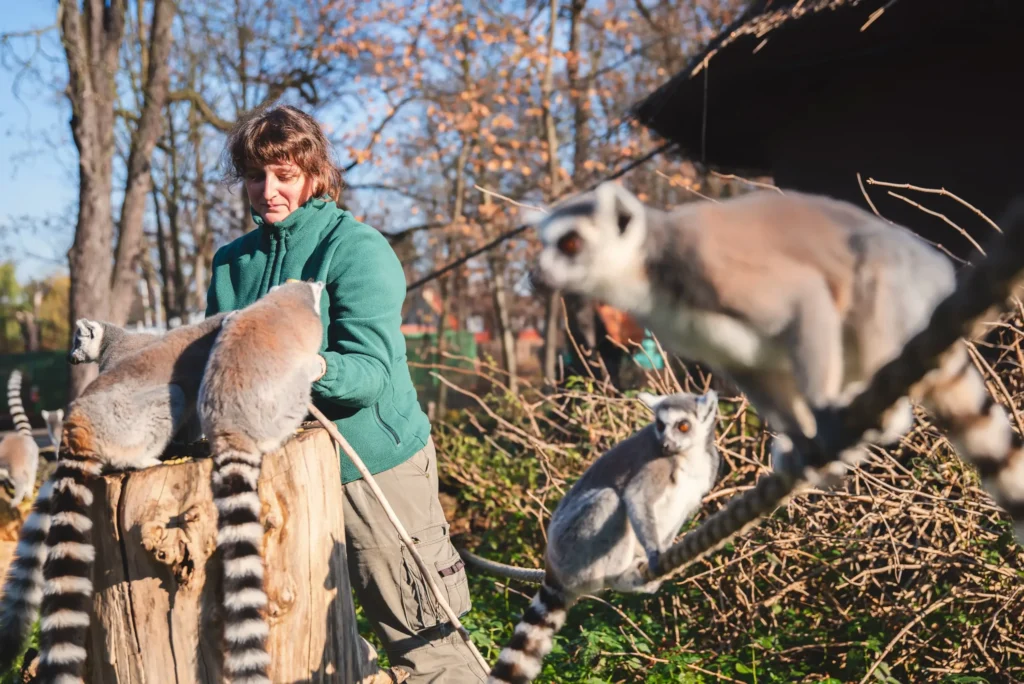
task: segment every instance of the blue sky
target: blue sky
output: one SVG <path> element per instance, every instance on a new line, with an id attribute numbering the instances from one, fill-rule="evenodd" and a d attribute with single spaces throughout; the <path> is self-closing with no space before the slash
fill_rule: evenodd
<path id="1" fill-rule="evenodd" d="M 56 33 L 52 32 L 42 43 L 46 54 L 33 59 L 45 80 L 26 72 L 18 79 L 18 69 L 10 50 L 6 48 L 0 68 L 0 184 L 3 200 L 0 210 L 0 259 L 14 258 L 19 280 L 46 276 L 62 268 L 55 260 L 63 260 L 73 234 L 77 188 L 76 155 L 68 124 L 69 110 L 65 100 L 57 89 L 67 76 L 62 62 L 46 59 L 60 56 Z M 56 20 L 55 2 L 16 2 L 10 1 L 0 13 L 0 34 L 51 26 Z M 35 48 L 33 39 L 15 39 L 11 47 L 17 58 L 27 58 Z M 13 91 L 17 78 L 17 94 Z"/>

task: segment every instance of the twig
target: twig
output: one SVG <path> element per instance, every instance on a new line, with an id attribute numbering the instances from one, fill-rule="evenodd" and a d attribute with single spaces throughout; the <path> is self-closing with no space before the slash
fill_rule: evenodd
<path id="1" fill-rule="evenodd" d="M 984 256 L 986 252 L 975 239 L 964 229 L 951 220 L 942 213 L 929 209 L 918 203 L 904 196 L 892 191 L 887 191 L 889 195 L 905 202 L 927 214 L 934 216 L 941 219 L 956 230 L 971 243 L 974 248 Z"/>
<path id="2" fill-rule="evenodd" d="M 934 194 L 948 197 L 958 202 L 972 211 L 985 221 L 999 233 L 1003 232 L 999 226 L 983 212 L 976 207 L 960 197 L 944 188 L 927 188 L 904 183 L 892 183 L 880 181 L 873 178 L 868 178 L 866 182 L 872 185 L 876 185 L 890 188 L 912 190 L 925 193 Z"/>
<path id="3" fill-rule="evenodd" d="M 585 594 L 580 598 L 587 598 L 601 603 L 607 606 L 613 610 L 628 623 L 646 640 L 651 644 L 654 645 L 655 643 L 652 638 L 645 633 L 642 629 L 619 608 L 607 601 L 597 596 L 590 594 Z"/>
<path id="4" fill-rule="evenodd" d="M 474 188 L 483 193 L 495 197 L 515 206 L 523 208 L 535 210 L 544 213 L 548 213 L 548 211 L 540 207 L 523 203 L 491 190 L 485 188 L 477 184 L 474 184 Z"/>
<path id="5" fill-rule="evenodd" d="M 656 169 L 655 174 L 665 179 L 674 187 L 679 187 L 704 199 L 712 202 L 719 203 L 719 200 L 706 195 L 693 188 L 678 183 L 671 177 L 660 170 Z"/>
<path id="6" fill-rule="evenodd" d="M 325 429 L 355 466 L 372 491 L 414 559 L 435 598 L 452 625 L 456 629 L 483 669 L 489 672 L 491 668 L 473 642 L 469 634 L 447 601 L 434 577 L 436 571 L 429 568 L 417 550 L 414 543 L 362 460 L 332 422 L 314 405 L 308 404 L 308 410 Z"/>
<path id="7" fill-rule="evenodd" d="M 760 188 L 773 190 L 780 194 L 785 194 L 783 190 L 777 186 L 773 184 L 754 181 L 732 174 L 725 174 L 712 170 L 710 173 L 720 178 L 727 180 L 736 180 Z"/>
<path id="8" fill-rule="evenodd" d="M 979 366 L 991 377 L 1005 399 L 1013 417 L 1019 434 L 1024 436 L 1024 422 L 1017 407 L 1013 401 L 1012 396 L 1003 381 L 988 362 L 984 359 L 973 342 L 964 341 L 975 363 Z"/>
<path id="9" fill-rule="evenodd" d="M 875 215 L 891 223 L 891 222 L 880 214 L 867 192 L 862 179 L 860 172 L 857 172 L 856 175 L 859 187 L 867 203 Z"/>
<path id="10" fill-rule="evenodd" d="M 861 679 L 859 684 L 863 684 L 867 681 L 889 653 L 900 640 L 917 624 L 930 614 L 939 608 L 953 601 L 954 596 L 949 596 L 934 603 L 923 612 L 919 614 L 900 630 L 897 634 L 889 643 L 870 667 L 864 677 Z"/>

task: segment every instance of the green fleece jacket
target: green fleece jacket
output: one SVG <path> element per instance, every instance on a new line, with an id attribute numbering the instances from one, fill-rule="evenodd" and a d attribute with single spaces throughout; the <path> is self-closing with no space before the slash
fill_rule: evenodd
<path id="1" fill-rule="evenodd" d="M 206 315 L 244 308 L 287 279 L 324 281 L 326 285 L 320 311 L 325 333 L 321 349 L 328 370 L 312 387 L 315 405 L 334 422 L 374 475 L 402 463 L 426 445 L 431 424 L 420 407 L 407 364 L 406 343 L 400 328 L 406 285 L 403 268 L 385 237 L 330 201 L 312 198 L 279 223 L 267 224 L 253 211 L 257 228 L 219 249 L 214 256 Z M 361 477 L 349 459 L 341 454 L 342 482 L 346 483 Z"/>

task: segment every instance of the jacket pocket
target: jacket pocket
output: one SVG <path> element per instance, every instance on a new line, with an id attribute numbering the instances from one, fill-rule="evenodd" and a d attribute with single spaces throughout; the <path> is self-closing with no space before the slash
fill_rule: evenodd
<path id="1" fill-rule="evenodd" d="M 447 522 L 430 526 L 411 534 L 416 548 L 425 563 L 434 573 L 433 578 L 456 616 L 460 617 L 469 612 L 471 605 L 468 584 L 464 563 L 450 542 Z M 441 608 L 408 549 L 402 545 L 403 565 L 402 602 L 407 626 L 416 633 L 448 622 L 448 618 Z"/>
<path id="2" fill-rule="evenodd" d="M 401 445 L 401 440 L 396 430 L 384 420 L 381 414 L 379 402 L 374 404 L 373 411 L 375 419 L 380 427 L 389 435 L 396 446 Z"/>

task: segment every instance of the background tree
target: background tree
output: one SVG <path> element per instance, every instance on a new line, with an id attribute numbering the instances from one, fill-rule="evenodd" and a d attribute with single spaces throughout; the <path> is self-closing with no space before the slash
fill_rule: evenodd
<path id="1" fill-rule="evenodd" d="M 114 167 L 120 57 L 129 11 L 125 0 L 61 0 L 58 5 L 59 32 L 66 56 L 69 76 L 66 92 L 72 111 L 70 124 L 79 159 L 79 204 L 74 243 L 68 256 L 71 276 L 69 319 L 85 315 L 124 324 L 137 283 L 137 268 L 143 244 L 143 217 L 151 180 L 150 165 L 152 152 L 163 125 L 162 112 L 167 97 L 172 23 L 175 11 L 173 0 L 151 0 L 146 36 L 142 105 L 134 126 L 130 126 L 122 201 L 116 221 L 113 209 L 115 183 Z M 75 397 L 96 372 L 94 364 L 70 366 L 70 397 Z M 141 15 L 144 2 L 136 6 Z M 139 27 L 144 17 L 136 16 Z"/>

